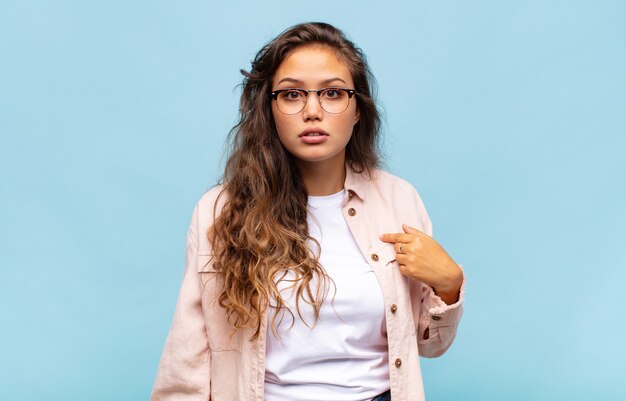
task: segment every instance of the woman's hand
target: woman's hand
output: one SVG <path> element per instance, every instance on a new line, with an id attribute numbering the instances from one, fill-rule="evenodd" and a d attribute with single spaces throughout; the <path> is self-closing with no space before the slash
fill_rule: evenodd
<path id="1" fill-rule="evenodd" d="M 399 264 L 401 273 L 416 280 L 420 281 L 432 287 L 437 295 L 447 304 L 452 304 L 458 301 L 459 293 L 463 278 L 462 272 L 460 268 L 447 253 L 434 239 L 418 230 L 403 224 L 404 233 L 389 233 L 383 234 L 379 237 L 383 242 L 392 243 L 396 252 L 396 260 Z"/>

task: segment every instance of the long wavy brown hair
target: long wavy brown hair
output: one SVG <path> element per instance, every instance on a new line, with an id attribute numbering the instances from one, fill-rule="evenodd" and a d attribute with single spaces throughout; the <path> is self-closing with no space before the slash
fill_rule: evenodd
<path id="1" fill-rule="evenodd" d="M 349 68 L 355 86 L 357 106 L 361 114 L 346 149 L 346 162 L 355 172 L 368 174 L 380 164 L 379 138 L 380 116 L 373 97 L 373 80 L 363 52 L 338 29 L 326 23 L 304 23 L 289 28 L 263 47 L 252 62 L 250 71 L 240 70 L 244 76 L 240 107 L 240 118 L 228 136 L 229 155 L 221 181 L 222 189 L 220 196 L 225 196 L 224 206 L 207 234 L 213 249 L 215 270 L 222 275 L 224 285 L 218 299 L 235 329 L 250 327 L 256 329 L 251 339 L 259 338 L 262 314 L 269 305 L 293 314 L 286 305 L 278 286 L 280 281 L 287 280 L 296 292 L 296 310 L 301 319 L 300 300 L 311 305 L 316 323 L 329 288 L 329 280 L 318 260 L 319 254 L 308 247 L 307 240 L 318 244 L 309 234 L 307 223 L 307 193 L 293 157 L 281 144 L 276 130 L 271 108 L 271 93 L 274 73 L 289 52 L 301 46 L 312 44 L 322 44 L 333 48 Z M 275 330 L 277 313 L 271 318 L 272 329 Z"/>

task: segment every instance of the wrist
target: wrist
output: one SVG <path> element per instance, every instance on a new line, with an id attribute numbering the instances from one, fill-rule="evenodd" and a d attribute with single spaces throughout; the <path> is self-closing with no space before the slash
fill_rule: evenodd
<path id="1" fill-rule="evenodd" d="M 460 291 L 462 284 L 463 280 L 463 276 L 459 268 L 460 274 L 456 277 L 450 279 L 446 282 L 447 286 L 442 286 L 432 287 L 434 293 L 442 299 L 445 303 L 449 305 L 455 303 L 459 300 L 460 295 Z"/>
<path id="2" fill-rule="evenodd" d="M 454 304 L 454 303 L 458 302 L 460 295 L 460 288 L 455 291 L 440 291 L 434 288 L 433 289 L 435 295 L 439 297 L 442 301 L 448 305 Z"/>

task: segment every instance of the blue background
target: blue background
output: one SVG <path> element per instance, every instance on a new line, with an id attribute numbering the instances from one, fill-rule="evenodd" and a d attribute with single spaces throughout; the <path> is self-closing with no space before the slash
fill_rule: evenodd
<path id="1" fill-rule="evenodd" d="M 219 178 L 224 139 L 236 118 L 240 73 L 264 43 L 294 23 L 320 19 L 337 25 L 364 49 L 379 83 L 379 98 L 385 113 L 386 168 L 412 182 L 422 194 L 434 222 L 436 238 L 466 270 L 469 278 L 465 316 L 454 346 L 442 358 L 424 361 L 424 378 L 428 400 L 625 400 L 626 324 L 622 303 L 626 269 L 626 1 L 320 1 L 296 4 L 291 1 L 238 2 L 176 1 L 4 1 L 0 2 L 0 318 L 0 400 L 147 400 L 174 309 L 182 272 L 186 230 L 196 199 Z"/>

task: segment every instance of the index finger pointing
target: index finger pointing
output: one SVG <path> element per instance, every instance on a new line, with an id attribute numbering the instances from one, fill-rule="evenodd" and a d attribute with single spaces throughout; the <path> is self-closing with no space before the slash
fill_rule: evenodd
<path id="1" fill-rule="evenodd" d="M 410 234 L 402 233 L 384 233 L 379 236 L 380 240 L 384 242 L 391 243 L 407 243 L 411 242 L 412 237 Z"/>

